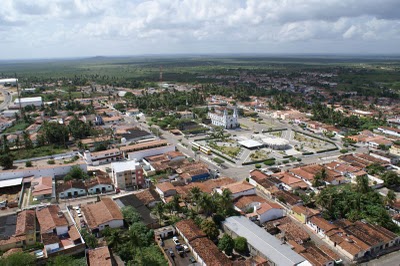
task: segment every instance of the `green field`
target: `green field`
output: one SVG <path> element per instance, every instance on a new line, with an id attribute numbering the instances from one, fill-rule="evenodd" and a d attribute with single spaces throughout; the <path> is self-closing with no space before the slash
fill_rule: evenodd
<path id="1" fill-rule="evenodd" d="M 54 155 L 64 153 L 68 151 L 69 150 L 61 148 L 50 146 L 40 146 L 42 147 L 37 147 L 33 149 L 29 150 L 22 149 L 17 151 L 10 151 L 13 156 L 14 160 L 18 160 L 32 158 L 46 156 Z"/>
<path id="2" fill-rule="evenodd" d="M 340 73 L 335 80 L 341 83 L 341 88 L 353 89 L 359 85 L 358 81 L 379 82 L 389 87 L 398 89 L 400 85 L 400 59 L 395 57 L 390 59 L 377 57 L 350 57 L 318 56 L 311 57 L 300 56 L 296 57 L 248 56 L 198 56 L 174 57 L 170 56 L 156 57 L 136 57 L 98 57 L 82 59 L 19 61 L 10 62 L 4 61 L 0 63 L 0 75 L 6 77 L 14 76 L 16 72 L 22 85 L 28 86 L 34 82 L 53 81 L 71 79 L 82 85 L 94 83 L 99 84 L 107 84 L 124 85 L 136 88 L 159 81 L 160 66 L 163 66 L 163 80 L 171 82 L 193 82 L 208 83 L 216 80 L 206 75 L 236 76 L 244 70 L 256 74 L 281 72 L 282 73 L 296 73 L 300 71 L 310 71 L 329 72 L 333 70 Z M 357 71 L 348 71 L 352 69 Z"/>
<path id="3" fill-rule="evenodd" d="M 25 122 L 19 122 L 17 123 L 3 131 L 2 133 L 13 133 L 17 131 L 22 131 L 26 129 L 26 128 L 30 126 L 30 124 Z"/>

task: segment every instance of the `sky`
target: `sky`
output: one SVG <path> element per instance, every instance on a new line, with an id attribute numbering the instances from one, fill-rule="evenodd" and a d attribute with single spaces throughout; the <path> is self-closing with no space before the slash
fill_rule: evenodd
<path id="1" fill-rule="evenodd" d="M 219 54 L 223 53 L 308 54 L 400 54 L 400 0 L 151 0 L 147 1 L 133 0 L 0 0 L 0 59 L 52 58 L 156 54 Z"/>

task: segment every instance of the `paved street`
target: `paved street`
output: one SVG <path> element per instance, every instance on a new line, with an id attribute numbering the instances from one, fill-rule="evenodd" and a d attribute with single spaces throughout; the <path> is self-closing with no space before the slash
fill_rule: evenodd
<path id="1" fill-rule="evenodd" d="M 0 104 L 0 111 L 7 109 L 10 104 L 12 100 L 12 97 L 10 93 L 2 86 L 0 86 L 0 92 L 2 93 L 4 97 L 4 101 L 1 103 Z"/>

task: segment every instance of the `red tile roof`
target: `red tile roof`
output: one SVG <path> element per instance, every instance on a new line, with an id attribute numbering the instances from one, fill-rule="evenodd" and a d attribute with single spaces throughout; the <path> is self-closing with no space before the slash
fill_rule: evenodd
<path id="1" fill-rule="evenodd" d="M 40 232 L 43 233 L 47 232 L 47 231 L 55 229 L 56 227 L 67 226 L 68 226 L 69 223 L 64 214 L 59 207 L 60 206 L 55 205 L 52 205 L 39 209 L 36 210 L 36 214 L 40 227 Z"/>
<path id="2" fill-rule="evenodd" d="M 193 220 L 189 219 L 187 220 L 182 220 L 175 224 L 175 227 L 180 231 L 182 235 L 184 235 L 186 239 L 190 242 L 198 238 L 206 237 L 206 234 L 195 224 Z"/>
<path id="3" fill-rule="evenodd" d="M 123 220 L 123 216 L 116 203 L 110 198 L 104 198 L 99 202 L 82 206 L 82 211 L 86 219 L 88 226 L 92 229 L 96 228 L 100 225 L 109 222 L 113 220 Z"/>
<path id="4" fill-rule="evenodd" d="M 88 250 L 88 265 L 91 266 L 112 266 L 111 257 L 109 250 L 107 246 L 103 246 L 105 247 L 101 247 L 94 249 L 92 249 Z"/>

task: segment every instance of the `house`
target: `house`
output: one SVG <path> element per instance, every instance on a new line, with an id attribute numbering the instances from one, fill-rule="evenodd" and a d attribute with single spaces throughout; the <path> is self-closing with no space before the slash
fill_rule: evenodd
<path id="1" fill-rule="evenodd" d="M 297 205 L 293 206 L 290 212 L 291 215 L 299 221 L 305 224 L 308 219 L 315 215 L 318 215 L 320 212 L 317 210 L 301 205 Z"/>
<path id="2" fill-rule="evenodd" d="M 161 183 L 157 183 L 156 186 L 156 191 L 160 196 L 163 201 L 166 202 L 165 198 L 175 195 L 177 192 L 174 186 L 169 182 L 165 182 Z"/>
<path id="3" fill-rule="evenodd" d="M 17 214 L 13 214 L 5 216 L 0 216 L 0 250 L 5 251 L 13 248 L 24 247 L 28 245 L 32 245 L 36 243 L 36 219 L 34 210 L 23 210 Z"/>
<path id="4" fill-rule="evenodd" d="M 206 180 L 210 177 L 210 173 L 208 167 L 204 164 L 200 162 L 196 163 L 192 163 L 184 165 L 177 169 L 176 172 L 179 174 L 180 178 L 184 180 L 185 184 L 187 184 L 191 182 L 197 182 Z"/>
<path id="5" fill-rule="evenodd" d="M 105 193 L 110 192 L 114 190 L 111 179 L 108 176 L 104 175 L 99 175 L 92 178 L 85 183 L 88 194 L 94 194 Z"/>
<path id="6" fill-rule="evenodd" d="M 33 197 L 37 200 L 41 200 L 50 198 L 54 197 L 53 192 L 53 178 L 50 176 L 47 176 L 43 177 L 33 178 L 31 181 L 31 192 Z"/>
<path id="7" fill-rule="evenodd" d="M 337 228 L 338 227 L 323 218 L 320 216 L 312 216 L 306 223 L 309 227 L 319 235 L 323 237 L 325 237 L 327 232 L 329 232 L 329 231 Z"/>
<path id="8" fill-rule="evenodd" d="M 282 242 L 270 234 L 263 228 L 260 227 L 243 216 L 232 216 L 223 221 L 222 225 L 225 232 L 235 238 L 239 236 L 244 237 L 247 239 L 249 249 L 251 254 L 255 256 L 260 256 L 268 260 L 268 261 L 271 266 L 280 265 L 308 265 L 306 259 L 301 256 L 291 249 L 288 245 L 282 244 Z"/>
<path id="9" fill-rule="evenodd" d="M 157 203 L 161 202 L 160 196 L 152 189 L 146 189 L 134 195 L 146 206 L 150 208 L 154 207 Z"/>
<path id="10" fill-rule="evenodd" d="M 193 222 L 195 221 L 188 219 L 190 220 L 182 220 L 178 222 L 175 226 L 176 230 L 182 237 L 187 244 L 198 264 L 199 265 L 207 265 L 211 266 L 218 265 L 232 265 L 231 261 L 222 253 L 212 241 L 207 238 L 205 233 Z"/>
<path id="11" fill-rule="evenodd" d="M 241 181 L 235 183 L 226 185 L 221 187 L 222 188 L 216 188 L 216 192 L 220 194 L 222 194 L 225 189 L 227 189 L 231 191 L 232 193 L 232 198 L 235 199 L 241 196 L 248 195 L 255 195 L 256 193 L 256 188 L 248 182 L 246 181 Z"/>
<path id="12" fill-rule="evenodd" d="M 58 235 L 62 235 L 68 233 L 68 227 L 69 223 L 64 214 L 61 210 L 59 206 L 55 205 L 50 205 L 45 207 L 36 209 L 36 215 L 40 228 L 40 233 L 42 234 L 51 233 L 55 233 L 58 237 Z"/>
<path id="13" fill-rule="evenodd" d="M 252 170 L 250 173 L 249 179 L 249 183 L 254 186 L 259 190 L 269 197 L 271 197 L 271 193 L 276 190 L 283 188 L 283 186 L 282 181 L 274 177 L 269 176 L 265 174 L 259 170 L 255 169 L 257 170 Z"/>
<path id="14" fill-rule="evenodd" d="M 176 223 L 175 226 L 176 230 L 182 237 L 186 243 L 189 243 L 194 240 L 198 238 L 208 237 L 207 236 L 198 226 L 197 226 L 193 220 L 189 219 L 187 220 L 182 220 Z"/>
<path id="15" fill-rule="evenodd" d="M 45 257 L 53 257 L 59 254 L 64 254 L 64 250 L 70 249 L 67 254 L 71 255 L 80 253 L 85 250 L 85 244 L 83 239 L 77 229 L 75 225 L 70 225 L 65 215 L 57 205 L 50 205 L 45 207 L 40 207 L 36 209 L 36 215 L 40 228 L 41 241 L 44 246 L 44 251 Z"/>
<path id="16" fill-rule="evenodd" d="M 284 208 L 278 204 L 277 203 L 269 202 L 262 202 L 264 203 L 259 203 L 254 206 L 254 208 L 253 212 L 247 214 L 246 217 L 248 217 L 251 221 L 256 222 L 256 223 L 261 225 L 268 221 L 283 217 L 284 215 Z"/>
<path id="17" fill-rule="evenodd" d="M 82 212 L 84 217 L 84 219 L 89 228 L 92 233 L 97 233 L 103 230 L 108 227 L 113 228 L 119 228 L 123 226 L 123 218 L 122 214 L 117 205 L 111 198 L 102 198 L 101 201 L 92 204 L 88 204 L 81 207 Z"/>
<path id="18" fill-rule="evenodd" d="M 100 247 L 93 249 L 91 249 L 87 250 L 87 262 L 88 266 L 111 266 L 113 265 L 110 253 L 107 245 L 102 247 Z"/>
<path id="19" fill-rule="evenodd" d="M 251 195 L 249 196 L 242 196 L 235 200 L 234 204 L 234 208 L 239 211 L 246 213 L 246 217 L 255 222 L 259 224 L 262 224 L 270 220 L 276 219 L 284 216 L 284 212 L 283 211 L 283 207 L 276 203 L 270 202 L 261 197 L 257 195 Z"/>
<path id="20" fill-rule="evenodd" d="M 131 188 L 135 188 L 137 189 L 145 187 L 145 182 L 142 168 L 140 163 L 135 160 L 134 161 L 118 162 L 111 164 L 111 177 L 116 187 L 122 189 Z"/>
<path id="21" fill-rule="evenodd" d="M 334 223 L 338 226 L 338 228 L 327 232 L 327 242 L 337 248 L 339 252 L 340 252 L 352 260 L 355 261 L 365 256 L 378 254 L 387 249 L 400 244 L 400 238 L 399 236 L 380 226 L 374 225 L 359 221 L 352 223 L 346 220 L 340 220 Z"/>
<path id="22" fill-rule="evenodd" d="M 57 186 L 57 193 L 59 198 L 62 199 L 74 197 L 78 197 L 86 195 L 87 191 L 86 192 L 86 187 L 82 180 L 77 180 L 73 180 L 65 181 Z"/>
<path id="23" fill-rule="evenodd" d="M 307 189 L 308 187 L 307 183 L 306 183 L 302 180 L 287 172 L 279 172 L 281 173 L 274 174 L 271 176 L 278 179 L 282 182 L 282 186 L 284 190 L 291 191 L 297 189 Z"/>

